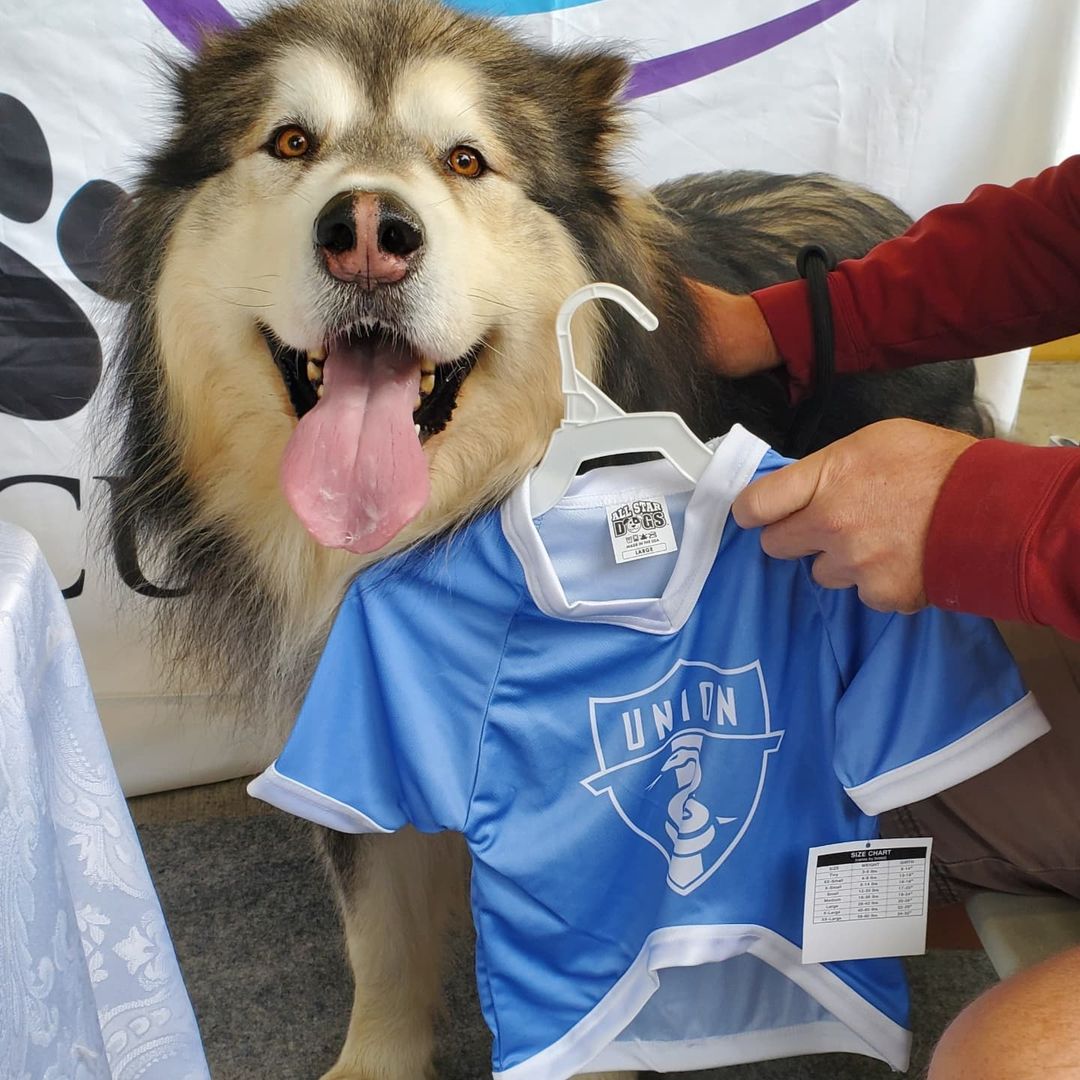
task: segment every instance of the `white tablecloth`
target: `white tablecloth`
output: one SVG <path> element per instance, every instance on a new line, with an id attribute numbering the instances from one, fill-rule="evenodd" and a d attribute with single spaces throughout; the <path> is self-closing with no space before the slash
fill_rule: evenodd
<path id="1" fill-rule="evenodd" d="M 34 539 L 25 531 L 0 522 L 0 1079 L 18 1080 L 206 1080 L 209 1076 L 195 1020 L 157 898 L 107 749 L 66 605 Z"/>

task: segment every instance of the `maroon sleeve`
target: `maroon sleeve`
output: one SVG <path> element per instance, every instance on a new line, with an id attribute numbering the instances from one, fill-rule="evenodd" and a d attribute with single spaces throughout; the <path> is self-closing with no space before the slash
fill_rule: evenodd
<path id="1" fill-rule="evenodd" d="M 1069 448 L 1033 447 L 986 439 L 975 444 L 958 457 L 936 501 L 923 566 L 928 601 L 936 606 L 1007 620 L 1018 620 L 1050 626 L 1068 636 L 1080 639 L 1080 450 Z"/>
<path id="2" fill-rule="evenodd" d="M 943 206 L 928 213 L 901 236 L 878 245 L 864 258 L 842 262 L 828 277 L 835 329 L 837 371 L 848 373 L 896 368 L 934 361 L 985 355 L 1048 341 L 1080 331 L 1080 155 L 1010 187 L 982 185 L 963 203 Z M 794 395 L 810 384 L 812 353 L 809 304 L 804 281 L 794 281 L 753 292 L 792 378 Z"/>

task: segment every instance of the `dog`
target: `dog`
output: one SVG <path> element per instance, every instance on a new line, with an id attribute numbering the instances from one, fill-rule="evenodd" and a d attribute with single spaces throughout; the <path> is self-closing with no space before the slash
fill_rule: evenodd
<path id="1" fill-rule="evenodd" d="M 157 604 L 162 654 L 245 703 L 254 722 L 286 722 L 295 712 L 346 584 L 358 571 L 396 551 L 432 544 L 504 497 L 539 459 L 562 413 L 554 321 L 569 293 L 592 280 L 616 281 L 641 298 L 660 318 L 660 331 L 646 335 L 624 314 L 590 305 L 574 324 L 578 366 L 626 409 L 672 409 L 703 438 L 723 433 L 736 421 L 780 446 L 793 420 L 782 378 L 724 380 L 709 368 L 689 277 L 740 293 L 794 276 L 795 255 L 806 242 L 824 242 L 838 258 L 857 256 L 909 223 L 889 200 L 824 175 L 780 176 L 743 172 L 691 176 L 644 191 L 621 175 L 628 60 L 605 47 L 556 52 L 532 46 L 496 23 L 425 0 L 302 0 L 207 40 L 195 59 L 171 67 L 176 112 L 166 141 L 151 155 L 115 229 L 108 289 L 126 305 L 118 336 L 109 413 L 118 438 L 112 529 L 151 557 L 161 589 L 178 594 Z M 322 834 L 355 976 L 355 1005 L 344 1047 L 327 1080 L 416 1080 L 430 1074 L 443 930 L 462 905 L 465 856 L 457 838 L 405 832 L 371 839 Z M 886 416 L 905 415 L 975 432 L 983 430 L 970 363 L 961 362 L 897 374 L 839 380 L 818 432 L 822 443 Z"/>

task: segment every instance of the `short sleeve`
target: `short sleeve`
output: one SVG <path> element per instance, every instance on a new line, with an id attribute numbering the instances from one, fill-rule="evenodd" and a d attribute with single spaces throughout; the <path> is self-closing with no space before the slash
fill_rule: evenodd
<path id="1" fill-rule="evenodd" d="M 1049 727 L 1033 696 L 1026 691 L 1015 665 L 994 624 L 988 620 L 929 609 L 910 616 L 874 612 L 860 604 L 853 589 L 821 598 L 845 689 L 836 710 L 835 770 L 847 793 L 865 814 L 872 816 L 934 795 L 994 766 L 1046 732 Z"/>
<path id="2" fill-rule="evenodd" d="M 278 760 L 248 786 L 251 794 L 285 810 L 341 832 L 391 832 L 410 824 L 423 831 L 463 830 L 476 773 L 485 713 L 512 616 L 505 603 L 411 577 L 407 569 L 393 576 L 382 575 L 373 587 L 354 585 L 341 605 L 293 731 Z"/>

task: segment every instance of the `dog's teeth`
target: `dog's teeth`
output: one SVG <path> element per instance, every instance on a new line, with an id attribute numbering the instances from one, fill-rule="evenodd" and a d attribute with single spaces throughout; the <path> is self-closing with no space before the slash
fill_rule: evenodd
<path id="1" fill-rule="evenodd" d="M 316 391 L 318 398 L 322 398 L 324 394 L 324 387 L 321 383 L 317 386 Z"/>
<path id="2" fill-rule="evenodd" d="M 420 391 L 422 395 L 430 394 L 433 389 L 435 384 L 435 377 L 433 373 L 424 373 L 421 377 L 419 385 Z"/>
<path id="3" fill-rule="evenodd" d="M 424 374 L 434 374 L 436 365 L 434 361 L 423 359 L 421 362 L 421 372 Z"/>
<path id="4" fill-rule="evenodd" d="M 311 360 L 309 359 L 307 363 L 307 376 L 312 383 L 319 381 L 322 377 L 322 370 L 320 366 Z"/>
<path id="5" fill-rule="evenodd" d="M 419 437 L 420 435 L 421 429 L 419 424 L 415 424 L 414 427 L 415 434 Z"/>
<path id="6" fill-rule="evenodd" d="M 419 395 L 415 399 L 413 412 L 420 408 L 422 401 Z"/>
<path id="7" fill-rule="evenodd" d="M 308 358 L 313 361 L 322 362 L 326 360 L 326 351 L 322 346 L 307 351 Z"/>

